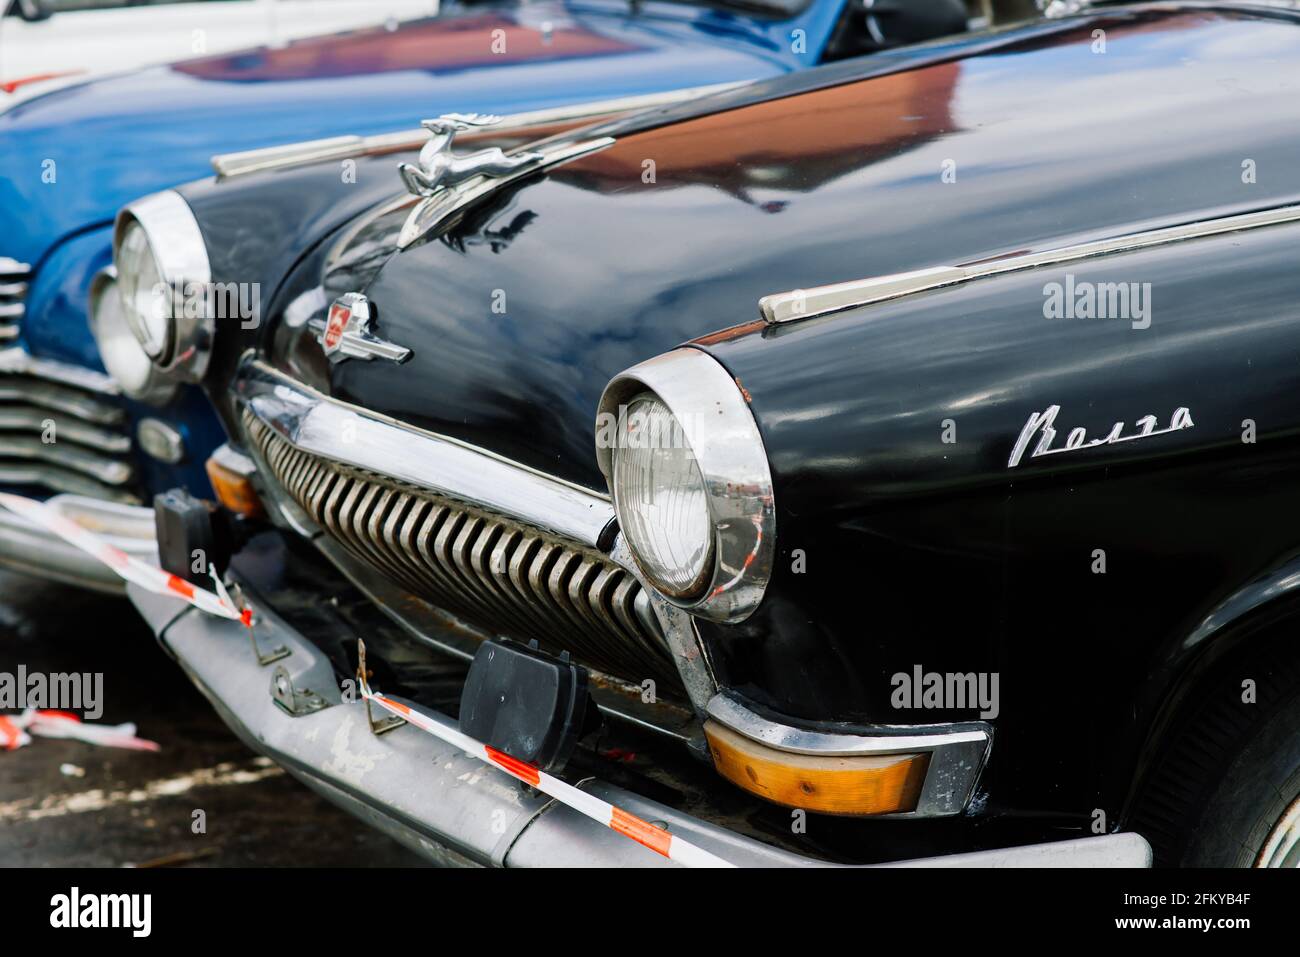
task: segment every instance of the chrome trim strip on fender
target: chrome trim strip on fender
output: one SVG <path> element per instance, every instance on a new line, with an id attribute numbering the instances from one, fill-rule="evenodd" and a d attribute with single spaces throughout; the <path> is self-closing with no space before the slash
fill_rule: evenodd
<path id="1" fill-rule="evenodd" d="M 1288 205 L 1250 213 L 1215 218 L 1090 242 L 954 265 L 946 265 L 767 295 L 759 300 L 759 313 L 767 324 L 778 324 L 806 319 L 900 298 L 922 292 L 1037 267 L 1060 264 L 1240 231 L 1300 221 L 1300 205 Z"/>
<path id="2" fill-rule="evenodd" d="M 516 518 L 522 522 L 597 549 L 615 514 L 607 496 L 546 474 L 455 439 L 422 430 L 322 395 L 257 360 L 244 360 L 235 383 L 236 395 L 256 417 L 300 450 L 340 463 L 420 487 L 486 510 Z"/>
<path id="3" fill-rule="evenodd" d="M 993 729 L 990 724 L 980 721 L 935 725 L 877 725 L 852 732 L 826 732 L 782 724 L 753 712 L 735 692 L 723 691 L 710 700 L 707 710 L 709 717 L 741 735 L 780 751 L 817 756 L 855 756 L 926 752 L 931 757 L 916 810 L 907 813 L 882 815 L 889 818 L 911 818 L 949 816 L 961 813 L 970 801 L 992 746 Z"/>
<path id="4" fill-rule="evenodd" d="M 210 163 L 221 180 L 265 170 L 311 164 L 324 161 L 420 149 L 428 139 L 428 131 L 422 128 L 369 136 L 340 136 L 239 152 L 214 155 Z M 508 133 L 524 129 L 587 119 L 594 121 L 610 115 L 668 105 L 725 91 L 741 84 L 730 82 L 657 93 L 614 98 L 508 115 L 492 128 L 492 134 Z"/>

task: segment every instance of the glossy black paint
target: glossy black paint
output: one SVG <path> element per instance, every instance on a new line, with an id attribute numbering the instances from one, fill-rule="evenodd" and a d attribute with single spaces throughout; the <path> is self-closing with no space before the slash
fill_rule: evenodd
<path id="1" fill-rule="evenodd" d="M 207 379 L 208 391 L 229 431 L 234 434 L 225 387 L 242 353 L 262 345 L 275 352 L 271 335 L 301 320 L 291 305 L 296 298 L 319 287 L 324 265 L 340 233 L 375 207 L 393 199 L 398 182 L 396 165 L 415 156 L 411 151 L 355 158 L 355 168 L 346 179 L 338 162 L 287 168 L 225 181 L 210 177 L 179 189 L 201 224 L 214 280 L 258 284 L 262 320 L 252 329 L 239 322 L 218 323 L 213 361 Z M 326 366 L 317 348 L 311 384 L 328 389 L 323 370 Z M 370 272 L 345 277 L 364 283 Z M 375 269 L 391 249 L 381 250 Z"/>
<path id="2" fill-rule="evenodd" d="M 380 311 L 383 336 L 413 349 L 415 357 L 396 372 L 380 363 L 343 363 L 334 378 L 335 394 L 436 431 L 449 433 L 589 486 L 604 488 L 591 451 L 593 411 L 605 382 L 620 370 L 704 333 L 754 320 L 761 295 L 1186 220 L 1190 216 L 1300 199 L 1300 102 L 1270 67 L 1246 56 L 1216 64 L 1212 48 L 1267 43 L 1300 58 L 1300 33 L 1295 23 L 1201 13 L 1116 15 L 1086 21 L 1049 42 L 1037 36 L 960 62 L 943 62 L 623 135 L 615 146 L 493 195 L 436 239 L 393 258 L 366 291 Z M 1205 138 L 1204 128 L 1244 129 L 1249 124 L 1251 157 L 1269 174 L 1250 187 L 1241 182 L 1239 138 Z M 1108 30 L 1109 53 L 1091 53 L 1094 24 Z M 1130 97 L 1134 71 L 1143 71 L 1148 101 Z M 955 160 L 957 182 L 942 182 L 943 164 Z M 646 159 L 655 162 L 655 183 L 641 179 Z"/>
<path id="3" fill-rule="evenodd" d="M 1087 809 L 1078 803 L 1099 780 L 1113 814 L 1146 733 L 1180 677 L 1214 643 L 1230 644 L 1271 603 L 1295 600 L 1300 518 L 1291 506 L 1292 477 L 1300 463 L 1294 408 L 1300 384 L 1300 315 L 1294 266 L 1300 228 L 1284 226 L 1100 259 L 1067 270 L 1079 281 L 1151 283 L 1152 323 L 1143 330 L 1121 320 L 1044 318 L 1044 285 L 1064 278 L 1067 269 L 1037 270 L 750 334 L 708 348 L 748 389 L 774 472 L 779 554 L 767 602 L 752 619 L 735 628 L 707 630 L 724 680 L 786 712 L 810 717 L 926 720 L 944 713 L 891 708 L 892 675 L 913 670 L 999 672 L 1001 699 L 990 789 L 997 795 L 1043 782 L 1043 761 L 1057 763 L 1039 807 Z M 1076 426 L 1096 438 L 1151 413 L 1164 429 L 1177 406 L 1190 409 L 1193 428 L 1008 464 L 1013 445 L 1030 415 L 1059 404 L 1057 448 Z M 794 574 L 796 548 L 805 555 L 806 572 Z"/>
<path id="4" fill-rule="evenodd" d="M 611 375 L 690 339 L 721 361 L 746 389 L 772 464 L 777 512 L 778 570 L 760 611 L 740 626 L 701 628 L 722 680 L 785 714 L 815 721 L 928 722 L 972 714 L 898 711 L 888 702 L 894 672 L 998 672 L 1001 696 L 993 761 L 984 783 L 996 805 L 1084 824 L 1095 806 L 1117 815 L 1150 730 L 1194 670 L 1293 597 L 1300 552 L 1288 481 L 1297 463 L 1293 402 L 1300 370 L 1295 227 L 1276 227 L 989 280 L 773 330 L 755 324 L 757 299 L 769 293 L 1073 242 L 1300 200 L 1300 82 L 1275 62 L 1300 62 L 1300 23 L 1286 16 L 1170 7 L 1124 9 L 966 42 L 853 72 L 845 65 L 762 86 L 762 90 L 615 125 L 616 145 L 493 194 L 426 243 L 394 256 L 382 247 L 401 220 L 394 213 L 372 225 L 374 280 L 361 283 L 379 312 L 378 333 L 415 351 L 408 364 L 350 361 L 328 369 L 303 328 L 280 321 L 285 302 L 317 287 L 354 245 L 333 246 L 346 219 L 327 212 L 330 240 L 312 245 L 313 225 L 266 275 L 293 261 L 262 342 L 278 363 L 339 397 L 600 489 L 591 440 L 596 400 Z M 1029 415 L 1058 403 L 1060 442 L 1077 425 L 1094 438 L 1150 413 L 1164 425 L 1177 407 L 1188 407 L 1195 425 L 1179 432 L 1007 466 L 1011 447 Z M 1152 325 L 1144 330 L 1118 320 L 1044 318 L 1044 286 L 1069 272 L 1078 280 L 1151 283 Z M 293 172 L 285 214 L 317 174 Z M 252 203 L 241 190 L 229 205 L 230 230 Z M 1094 29 L 1106 30 L 1107 53 L 1094 53 Z M 793 573 L 794 549 L 803 549 L 808 571 Z M 1106 573 L 1094 573 L 1095 549 L 1106 551 Z M 1246 419 L 1255 422 L 1255 443 L 1242 442 Z M 192 198 L 206 229 L 209 207 Z"/>

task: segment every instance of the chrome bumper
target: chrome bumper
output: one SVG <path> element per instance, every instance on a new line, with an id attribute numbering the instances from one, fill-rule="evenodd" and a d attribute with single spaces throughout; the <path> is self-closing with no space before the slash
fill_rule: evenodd
<path id="1" fill-rule="evenodd" d="M 363 702 L 344 703 L 331 666 L 319 650 L 273 614 L 262 609 L 253 635 L 264 657 L 274 648 L 286 651 L 272 663 L 259 664 L 242 624 L 206 615 L 175 600 L 129 586 L 128 595 L 166 647 L 231 728 L 254 750 L 267 754 L 311 788 L 434 862 L 465 865 L 626 867 L 676 866 L 636 843 L 527 788 L 505 774 L 408 725 L 376 737 L 370 731 Z M 822 862 L 767 845 L 590 777 L 578 786 L 645 819 L 658 822 L 721 857 L 743 866 L 825 866 Z M 902 866 L 990 866 L 1149 867 L 1150 846 L 1137 834 L 1116 834 L 1078 840 L 904 862 Z M 284 679 L 302 700 L 322 699 L 296 717 L 285 704 Z M 273 695 L 272 675 L 280 676 L 280 701 Z"/>
<path id="2" fill-rule="evenodd" d="M 95 558 L 55 537 L 47 530 L 7 510 L 0 509 L 0 566 L 41 578 L 110 593 L 124 594 L 124 583 L 117 574 Z M 131 555 L 156 565 L 158 563 L 153 509 L 103 501 L 89 497 L 66 494 L 48 498 L 47 504 L 78 524 Z"/>

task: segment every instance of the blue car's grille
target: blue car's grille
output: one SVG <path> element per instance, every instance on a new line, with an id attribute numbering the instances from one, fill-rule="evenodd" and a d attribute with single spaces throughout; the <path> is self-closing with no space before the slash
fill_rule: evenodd
<path id="1" fill-rule="evenodd" d="M 0 486 L 19 487 L 82 495 L 113 502 L 138 504 L 137 477 L 127 419 L 115 382 L 107 375 L 69 364 L 31 357 L 18 345 L 0 346 Z"/>
<path id="2" fill-rule="evenodd" d="M 0 485 L 82 495 L 114 502 L 138 503 L 137 479 L 127 418 L 118 387 L 108 375 L 72 364 L 33 357 L 18 343 L 31 273 L 30 266 L 0 255 Z"/>
<path id="3" fill-rule="evenodd" d="M 30 273 L 30 266 L 7 257 L 0 257 L 0 344 L 11 342 L 17 339 L 19 332 L 19 325 L 25 310 L 25 301 Z"/>

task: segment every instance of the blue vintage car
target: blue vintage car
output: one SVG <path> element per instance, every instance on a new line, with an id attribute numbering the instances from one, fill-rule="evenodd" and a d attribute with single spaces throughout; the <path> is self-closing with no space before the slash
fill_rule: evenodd
<path id="1" fill-rule="evenodd" d="M 341 158 L 409 146 L 425 136 L 417 121 L 451 111 L 505 114 L 498 136 L 519 141 L 584 121 L 680 99 L 722 85 L 761 79 L 964 28 L 964 9 L 957 0 L 905 0 L 905 7 L 876 4 L 869 13 L 854 0 L 729 0 L 709 4 L 591 0 L 559 0 L 549 3 L 500 2 L 448 7 L 436 18 L 146 69 L 55 90 L 0 113 L 0 214 L 7 227 L 0 237 L 0 487 L 52 498 L 63 511 L 138 554 L 153 554 L 152 520 L 144 505 L 152 493 L 178 484 L 206 493 L 205 459 L 224 435 L 193 385 L 159 389 L 108 375 L 86 317 L 91 280 L 111 261 L 112 225 L 117 208 L 139 196 L 214 173 L 233 176 L 293 153 Z M 116 576 L 73 550 L 56 547 L 20 519 L 7 513 L 0 516 L 0 563 L 90 587 L 117 588 Z"/>

